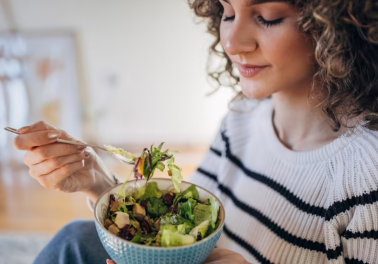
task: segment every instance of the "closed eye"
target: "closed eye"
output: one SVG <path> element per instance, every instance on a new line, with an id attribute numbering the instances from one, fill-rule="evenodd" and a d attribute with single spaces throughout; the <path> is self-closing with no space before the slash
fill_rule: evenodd
<path id="1" fill-rule="evenodd" d="M 224 15 L 223 21 L 227 22 L 228 21 L 233 21 L 235 18 L 235 16 L 229 16 L 231 17 L 225 16 Z"/>

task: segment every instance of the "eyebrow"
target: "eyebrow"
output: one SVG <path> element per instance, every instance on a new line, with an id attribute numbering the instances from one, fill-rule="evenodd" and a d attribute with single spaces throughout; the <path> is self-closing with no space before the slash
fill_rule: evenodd
<path id="1" fill-rule="evenodd" d="M 289 2 L 286 0 L 244 0 L 245 3 L 243 4 L 246 6 L 250 6 L 260 4 L 271 2 Z M 229 4 L 230 4 L 229 0 L 221 0 L 223 1 Z"/>

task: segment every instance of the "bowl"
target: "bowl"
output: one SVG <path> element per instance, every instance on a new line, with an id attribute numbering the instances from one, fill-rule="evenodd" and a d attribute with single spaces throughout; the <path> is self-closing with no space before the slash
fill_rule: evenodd
<path id="1" fill-rule="evenodd" d="M 209 236 L 191 245 L 178 247 L 171 247 L 167 248 L 161 247 L 155 247 L 137 244 L 125 240 L 111 233 L 103 226 L 105 219 L 109 201 L 110 194 L 114 194 L 122 188 L 122 183 L 110 188 L 100 196 L 95 205 L 94 211 L 96 228 L 101 242 L 109 255 L 118 264 L 138 264 L 142 263 L 155 264 L 199 264 L 204 262 L 213 250 L 222 232 L 225 218 L 225 212 L 222 204 L 220 200 L 210 192 L 201 187 L 196 185 L 201 200 L 210 198 L 212 197 L 218 201 L 220 205 L 219 217 L 220 221 L 218 228 Z M 149 181 L 157 183 L 160 190 L 165 190 L 173 188 L 171 179 L 161 179 L 157 178 Z M 186 190 L 192 183 L 183 181 L 180 185 L 181 190 Z M 125 189 L 134 186 L 135 180 L 127 182 Z M 138 180 L 139 185 L 145 184 L 145 180 Z"/>

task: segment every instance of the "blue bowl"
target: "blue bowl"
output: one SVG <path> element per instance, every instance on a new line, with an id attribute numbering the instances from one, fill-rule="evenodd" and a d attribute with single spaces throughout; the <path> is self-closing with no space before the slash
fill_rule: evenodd
<path id="1" fill-rule="evenodd" d="M 122 183 L 109 189 L 101 195 L 95 205 L 95 220 L 96 228 L 102 244 L 112 259 L 118 264 L 138 264 L 142 263 L 155 264 L 199 264 L 204 262 L 213 250 L 222 232 L 225 218 L 225 212 L 222 204 L 218 198 L 208 191 L 198 186 L 197 187 L 201 199 L 215 198 L 220 204 L 220 224 L 216 231 L 211 235 L 200 241 L 188 246 L 164 248 L 162 247 L 152 247 L 129 242 L 114 235 L 105 229 L 103 225 L 105 218 L 109 201 L 110 194 L 115 194 L 122 187 Z M 173 189 L 172 181 L 169 179 L 157 179 L 150 180 L 158 183 L 160 190 Z M 180 189 L 184 190 L 192 184 L 184 181 L 180 185 Z M 135 181 L 131 181 L 126 184 L 126 188 L 134 186 Z M 145 184 L 145 180 L 138 180 L 138 184 Z"/>

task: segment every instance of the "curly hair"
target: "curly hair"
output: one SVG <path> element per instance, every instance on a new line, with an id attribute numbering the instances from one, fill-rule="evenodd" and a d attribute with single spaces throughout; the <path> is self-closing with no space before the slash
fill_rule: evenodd
<path id="1" fill-rule="evenodd" d="M 364 119 L 364 126 L 372 130 L 378 130 L 378 0 L 292 0 L 288 2 L 294 5 L 299 10 L 299 17 L 298 24 L 303 33 L 311 37 L 315 44 L 314 54 L 318 65 L 316 74 L 314 76 L 314 86 L 309 96 L 316 101 L 323 111 L 330 119 L 333 131 L 339 131 L 342 126 L 346 126 L 344 121 L 362 115 Z M 232 63 L 220 44 L 220 25 L 223 13 L 223 7 L 218 0 L 188 0 L 190 6 L 198 17 L 206 18 L 208 32 L 216 37 L 209 50 L 210 54 L 209 61 L 215 55 L 223 60 L 217 69 L 209 69 L 209 77 L 217 82 L 217 87 L 228 86 L 236 90 L 239 80 L 233 69 Z"/>

